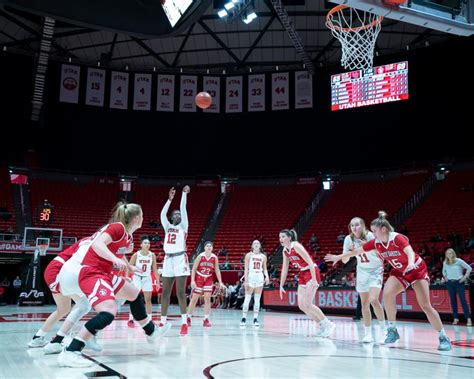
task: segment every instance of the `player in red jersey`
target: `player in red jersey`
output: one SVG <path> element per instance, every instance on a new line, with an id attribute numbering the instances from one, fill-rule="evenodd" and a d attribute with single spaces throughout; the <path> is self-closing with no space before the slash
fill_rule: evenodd
<path id="1" fill-rule="evenodd" d="M 209 316 L 211 305 L 211 297 L 213 289 L 213 274 L 215 273 L 221 288 L 225 288 L 224 283 L 223 285 L 219 266 L 218 257 L 213 252 L 213 243 L 208 240 L 205 244 L 204 252 L 198 255 L 194 263 L 191 274 L 192 297 L 188 309 L 187 325 L 191 326 L 191 317 L 199 297 L 204 293 L 204 314 L 203 327 L 211 327 Z"/>
<path id="2" fill-rule="evenodd" d="M 398 294 L 404 291 L 410 286 L 414 289 L 418 303 L 426 315 L 433 328 L 439 332 L 439 343 L 438 350 L 446 351 L 451 349 L 451 343 L 444 330 L 439 314 L 430 303 L 429 288 L 429 278 L 426 265 L 422 258 L 414 252 L 407 237 L 399 233 L 395 233 L 393 228 L 386 218 L 387 214 L 383 211 L 379 211 L 379 217 L 372 221 L 371 228 L 376 238 L 345 255 L 347 257 L 359 255 L 375 249 L 381 258 L 387 261 L 392 266 L 392 270 L 383 290 L 384 305 L 389 325 L 385 343 L 392 343 L 400 338 L 396 326 L 396 315 L 397 311 L 395 299 Z M 325 256 L 326 261 L 336 262 L 342 259 L 342 255 L 333 255 L 329 254 Z"/>
<path id="3" fill-rule="evenodd" d="M 88 239 L 83 239 L 70 246 L 56 256 L 48 265 L 45 270 L 44 275 L 45 281 L 52 293 L 57 308 L 47 319 L 28 344 L 29 348 L 42 347 L 45 354 L 51 354 L 60 353 L 62 349 L 61 344 L 64 338 L 72 328 L 84 315 L 90 311 L 91 307 L 88 300 L 85 296 L 66 296 L 61 294 L 57 277 L 64 263 L 69 260 L 76 251 L 81 243 L 86 243 Z M 61 328 L 56 334 L 50 342 L 46 342 L 45 335 L 62 317 L 68 315 Z M 92 339 L 88 344 L 89 348 L 100 351 L 101 347 Z M 71 311 L 71 297 L 75 301 L 75 305 Z"/>
<path id="4" fill-rule="evenodd" d="M 114 320 L 117 310 L 116 298 L 129 300 L 131 311 L 135 319 L 142 327 L 150 343 L 159 335 L 165 332 L 165 328 L 155 331 L 155 325 L 146 312 L 143 294 L 133 284 L 114 274 L 112 269 L 122 270 L 126 268 L 132 273 L 137 271 L 136 267 L 130 265 L 124 255 L 133 251 L 133 233 L 142 226 L 143 218 L 142 208 L 138 205 L 120 202 L 115 207 L 109 224 L 100 229 L 93 237 L 90 246 L 80 247 L 76 253 L 65 263 L 58 276 L 62 293 L 68 295 L 82 293 L 86 295 L 90 303 L 97 313 L 91 320 L 87 321 L 78 334 L 59 356 L 58 361 L 61 366 L 74 367 L 87 367 L 94 363 L 82 357 L 81 353 L 86 341 L 90 339 L 99 331 L 105 328 Z"/>
<path id="5" fill-rule="evenodd" d="M 326 317 L 319 307 L 315 306 L 313 302 L 315 295 L 320 283 L 320 273 L 318 268 L 307 251 L 297 240 L 297 233 L 293 230 L 284 229 L 279 234 L 279 239 L 280 243 L 283 247 L 283 259 L 280 283 L 280 298 L 283 298 L 283 294 L 286 292 L 283 287 L 286 281 L 288 271 L 289 263 L 296 267 L 300 270 L 297 294 L 298 300 L 298 306 L 307 316 L 320 323 L 320 329 L 317 336 L 322 337 L 329 337 L 335 328 L 335 324 Z"/>

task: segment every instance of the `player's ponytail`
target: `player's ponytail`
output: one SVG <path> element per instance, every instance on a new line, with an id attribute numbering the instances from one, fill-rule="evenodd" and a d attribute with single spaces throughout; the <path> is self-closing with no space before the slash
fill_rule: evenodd
<path id="1" fill-rule="evenodd" d="M 109 223 L 121 222 L 127 228 L 130 224 L 132 219 L 137 216 L 141 214 L 141 209 L 140 205 L 132 203 L 127 204 L 125 201 L 119 201 L 112 210 L 112 214 L 110 218 Z"/>
<path id="2" fill-rule="evenodd" d="M 289 236 L 291 241 L 296 241 L 298 240 L 298 236 L 296 231 L 294 229 L 288 230 L 290 229 L 285 229 L 279 232 L 282 233 L 288 236 L 288 238 Z"/>
<path id="3" fill-rule="evenodd" d="M 386 218 L 389 215 L 384 211 L 379 211 L 378 213 L 378 217 L 372 221 L 371 226 L 375 226 L 380 228 L 385 227 L 389 232 L 393 232 L 394 230 L 393 226 L 392 226 Z"/>

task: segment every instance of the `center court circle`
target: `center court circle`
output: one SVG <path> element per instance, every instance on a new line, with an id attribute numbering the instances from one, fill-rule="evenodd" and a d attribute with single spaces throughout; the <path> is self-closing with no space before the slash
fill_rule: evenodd
<path id="1" fill-rule="evenodd" d="M 472 366 L 432 361 L 384 357 L 333 355 L 317 355 L 289 355 L 254 357 L 243 358 L 215 363 L 205 368 L 202 372 L 206 378 L 239 377 L 288 377 L 291 373 L 291 377 L 310 377 L 329 378 L 348 377 L 355 373 L 361 374 L 366 377 L 389 377 L 395 373 L 399 377 L 410 377 L 414 371 L 429 372 L 432 379 L 450 377 L 456 373 L 450 374 L 451 368 L 446 366 L 452 366 L 458 376 L 462 373 L 469 375 L 472 371 Z"/>

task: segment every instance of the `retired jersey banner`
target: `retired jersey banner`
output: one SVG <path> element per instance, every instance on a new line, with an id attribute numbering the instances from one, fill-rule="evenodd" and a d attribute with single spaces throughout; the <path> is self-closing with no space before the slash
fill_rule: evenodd
<path id="1" fill-rule="evenodd" d="M 129 79 L 129 73 L 118 72 L 112 71 L 111 78 L 111 89 L 110 104 L 110 108 L 119 109 L 128 109 L 128 101 Z"/>
<path id="2" fill-rule="evenodd" d="M 175 75 L 158 75 L 157 98 L 157 110 L 160 111 L 170 112 L 174 111 L 174 106 L 175 84 Z"/>
<path id="3" fill-rule="evenodd" d="M 180 109 L 179 107 L 180 112 L 196 112 L 195 98 L 197 91 L 197 76 L 181 76 L 180 95 Z"/>
<path id="4" fill-rule="evenodd" d="M 248 75 L 248 111 L 250 112 L 261 111 L 265 111 L 265 74 L 259 75 Z"/>
<path id="5" fill-rule="evenodd" d="M 204 109 L 204 112 L 213 113 L 220 113 L 220 77 L 203 77 L 203 90 L 208 93 L 209 93 L 212 98 L 212 104 L 206 109 Z"/>
<path id="6" fill-rule="evenodd" d="M 309 72 L 305 71 L 296 71 L 295 74 L 295 109 L 309 108 L 313 108 L 313 95 L 312 76 Z"/>
<path id="7" fill-rule="evenodd" d="M 59 102 L 72 103 L 77 104 L 79 95 L 80 71 L 80 66 L 75 66 L 63 64 L 61 69 L 60 94 Z"/>
<path id="8" fill-rule="evenodd" d="M 272 76 L 272 110 L 285 110 L 289 109 L 289 73 L 273 73 Z"/>
<path id="9" fill-rule="evenodd" d="M 105 82 L 105 70 L 97 69 L 93 68 L 89 68 L 87 75 L 87 84 L 85 104 L 87 105 L 98 106 L 102 107 L 104 104 Z"/>
<path id="10" fill-rule="evenodd" d="M 133 110 L 151 110 L 151 96 L 152 78 L 152 74 L 146 74 L 138 73 L 134 75 L 134 93 Z"/>
<path id="11" fill-rule="evenodd" d="M 226 77 L 226 113 L 233 113 L 242 112 L 242 84 L 243 80 L 242 76 L 237 76 L 233 77 Z"/>

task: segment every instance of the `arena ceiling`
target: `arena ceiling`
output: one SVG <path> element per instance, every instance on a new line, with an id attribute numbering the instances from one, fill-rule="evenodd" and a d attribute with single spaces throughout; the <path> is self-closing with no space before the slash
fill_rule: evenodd
<path id="1" fill-rule="evenodd" d="M 100 61 L 102 67 L 136 70 L 178 71 L 182 69 L 188 72 L 209 72 L 214 73 L 256 70 L 255 71 L 275 70 L 275 66 L 286 69 L 301 68 L 303 63 L 269 0 L 258 0 L 254 3 L 259 18 L 247 25 L 239 20 L 229 23 L 219 18 L 212 4 L 196 21 L 176 35 L 159 38 L 146 38 L 105 30 L 98 30 L 57 20 L 50 59 L 65 61 L 70 58 L 72 62 L 95 65 Z M 324 24 L 326 15 L 332 5 L 322 0 L 297 1 L 305 5 L 286 5 L 285 7 L 302 42 L 305 50 L 316 67 L 339 64 L 341 53 L 340 45 Z M 38 51 L 42 25 L 42 17 L 3 5 L 0 9 L 0 47 L 13 52 L 32 55 Z M 456 37 L 449 34 L 394 20 L 385 19 L 376 45 L 377 55 L 383 56 L 432 45 Z"/>

